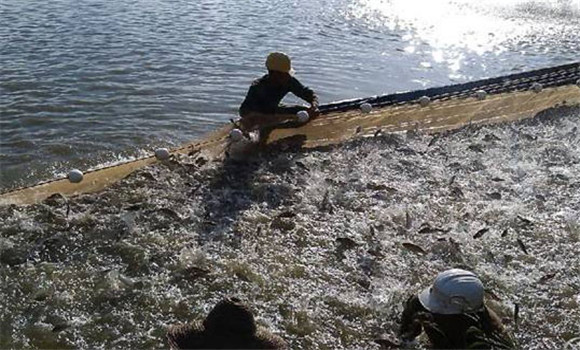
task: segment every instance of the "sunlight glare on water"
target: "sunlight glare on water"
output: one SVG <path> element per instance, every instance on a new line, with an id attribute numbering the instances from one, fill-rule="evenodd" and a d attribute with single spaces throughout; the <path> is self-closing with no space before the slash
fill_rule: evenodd
<path id="1" fill-rule="evenodd" d="M 467 55 L 472 54 L 481 56 L 487 53 L 491 53 L 497 56 L 511 49 L 513 40 L 520 40 L 525 47 L 531 45 L 530 39 L 545 41 L 552 37 L 567 33 L 570 26 L 578 28 L 580 9 L 580 1 L 545 1 L 513 0 L 504 1 L 496 0 L 469 1 L 465 0 L 454 1 L 444 0 L 425 1 L 419 0 L 358 0 L 351 5 L 349 15 L 359 20 L 366 22 L 368 26 L 375 28 L 385 27 L 392 31 L 404 31 L 408 33 L 403 38 L 407 43 L 405 51 L 413 54 L 425 48 L 430 52 L 432 60 L 438 63 L 445 62 L 452 71 L 451 77 L 460 78 L 459 71 Z M 554 21 L 554 17 L 567 17 L 565 21 Z"/>

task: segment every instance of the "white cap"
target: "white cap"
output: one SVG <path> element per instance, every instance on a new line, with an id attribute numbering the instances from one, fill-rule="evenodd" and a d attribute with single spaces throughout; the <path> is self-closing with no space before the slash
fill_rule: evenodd
<path id="1" fill-rule="evenodd" d="M 480 310 L 483 306 L 484 291 L 483 284 L 476 275 L 471 272 L 460 269 L 451 269 L 438 274 L 432 286 L 422 291 L 419 295 L 419 300 L 424 307 L 431 312 L 439 314 L 457 314 L 475 312 Z"/>

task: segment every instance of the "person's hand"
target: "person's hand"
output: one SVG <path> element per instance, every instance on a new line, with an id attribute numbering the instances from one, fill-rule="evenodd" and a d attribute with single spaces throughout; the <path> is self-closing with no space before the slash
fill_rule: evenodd
<path id="1" fill-rule="evenodd" d="M 319 110 L 316 106 L 313 106 L 308 109 L 308 113 L 310 118 L 313 119 L 319 116 L 320 115 L 320 111 Z"/>

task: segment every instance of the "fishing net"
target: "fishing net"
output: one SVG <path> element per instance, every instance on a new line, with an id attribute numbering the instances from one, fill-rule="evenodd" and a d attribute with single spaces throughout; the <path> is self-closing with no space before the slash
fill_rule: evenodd
<path id="1" fill-rule="evenodd" d="M 565 65 L 461 84 L 416 91 L 343 101 L 321 106 L 321 116 L 300 128 L 275 129 L 268 137 L 268 144 L 299 139 L 301 147 L 310 148 L 337 144 L 358 137 L 373 137 L 379 134 L 410 131 L 432 133 L 455 129 L 468 125 L 506 122 L 531 117 L 544 110 L 558 106 L 580 104 L 580 62 Z M 38 202 L 56 193 L 69 196 L 98 191 L 124 178 L 136 170 L 157 161 L 154 155 L 129 162 L 87 172 L 81 183 L 72 183 L 66 179 L 57 179 L 31 186 L 16 189 L 0 195 L 0 204 L 30 204 Z M 199 140 L 175 149 L 171 153 L 189 154 L 198 152 L 208 159 L 218 159 L 224 156 L 229 143 L 228 136 L 232 126 L 226 125 Z M 372 109 L 368 114 L 361 111 L 360 106 L 365 103 L 371 104 Z"/>

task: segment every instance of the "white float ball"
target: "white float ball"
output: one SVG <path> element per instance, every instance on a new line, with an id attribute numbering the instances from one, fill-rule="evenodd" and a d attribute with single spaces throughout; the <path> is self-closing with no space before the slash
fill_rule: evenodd
<path id="1" fill-rule="evenodd" d="M 232 140 L 232 141 L 236 142 L 241 140 L 243 138 L 243 134 L 241 130 L 236 128 L 231 130 L 229 135 Z"/>
<path id="2" fill-rule="evenodd" d="M 83 179 L 83 174 L 80 170 L 76 169 L 72 169 L 68 174 L 68 178 L 70 182 L 74 183 L 78 183 L 82 181 Z"/>
<path id="3" fill-rule="evenodd" d="M 303 111 L 300 111 L 296 114 L 297 118 L 297 120 L 301 123 L 303 123 L 309 120 L 309 115 L 307 111 L 301 110 Z"/>
<path id="4" fill-rule="evenodd" d="M 477 90 L 475 94 L 475 96 L 478 100 L 482 100 L 486 99 L 487 94 L 486 91 L 482 90 Z"/>
<path id="5" fill-rule="evenodd" d="M 360 108 L 363 113 L 370 113 L 372 109 L 372 105 L 369 103 L 364 103 L 360 105 Z"/>
<path id="6" fill-rule="evenodd" d="M 543 88 L 542 84 L 535 82 L 537 83 L 533 83 L 531 87 L 532 90 L 537 93 L 541 92 Z"/>
<path id="7" fill-rule="evenodd" d="M 420 97 L 418 101 L 419 101 L 420 105 L 423 107 L 427 106 L 430 102 L 431 101 L 429 97 L 427 96 L 423 96 L 421 97 Z"/>
<path id="8" fill-rule="evenodd" d="M 166 148 L 160 148 L 155 150 L 155 157 L 159 160 L 165 160 L 169 158 L 170 157 L 170 153 L 168 149 Z"/>

